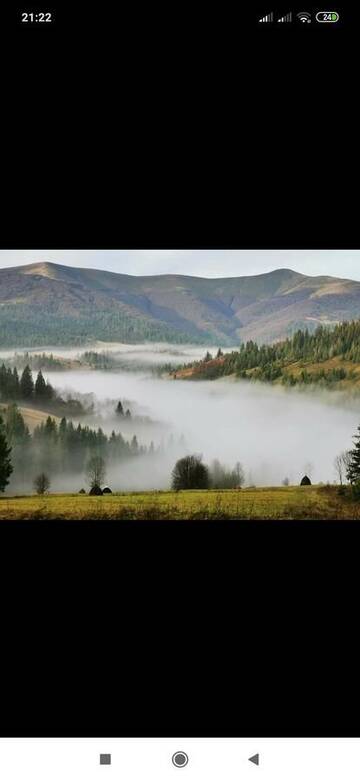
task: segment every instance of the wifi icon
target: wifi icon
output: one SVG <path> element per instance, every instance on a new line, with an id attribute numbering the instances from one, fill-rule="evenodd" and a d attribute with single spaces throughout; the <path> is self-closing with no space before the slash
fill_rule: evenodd
<path id="1" fill-rule="evenodd" d="M 311 21 L 311 17 L 310 13 L 306 12 L 301 12 L 297 14 L 297 19 L 303 23 L 310 23 Z"/>

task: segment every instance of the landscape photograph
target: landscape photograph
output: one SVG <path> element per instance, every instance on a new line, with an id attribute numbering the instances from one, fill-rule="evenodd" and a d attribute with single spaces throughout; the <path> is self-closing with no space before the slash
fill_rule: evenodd
<path id="1" fill-rule="evenodd" d="M 0 520 L 200 520 L 360 520 L 360 250 L 48 250 L 0 250 Z"/>

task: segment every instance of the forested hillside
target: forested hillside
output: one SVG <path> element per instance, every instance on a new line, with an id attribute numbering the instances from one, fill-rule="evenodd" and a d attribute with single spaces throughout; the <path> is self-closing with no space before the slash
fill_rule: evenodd
<path id="1" fill-rule="evenodd" d="M 79 416 L 92 411 L 91 407 L 86 407 L 77 399 L 68 397 L 65 401 L 56 391 L 49 382 L 44 379 L 40 369 L 35 380 L 28 364 L 23 369 L 21 376 L 19 376 L 16 366 L 12 369 L 3 363 L 0 367 L 0 402 L 20 402 L 25 405 L 38 407 L 43 410 L 51 412 L 57 415 L 61 415 L 65 413 L 69 415 Z"/>
<path id="2" fill-rule="evenodd" d="M 312 335 L 307 329 L 297 331 L 292 338 L 270 345 L 259 345 L 252 341 L 242 344 L 239 350 L 224 354 L 220 348 L 215 358 L 208 353 L 203 360 L 176 369 L 171 375 L 176 379 L 215 379 L 233 374 L 237 377 L 291 385 L 317 383 L 322 386 L 343 387 L 360 383 L 360 321 L 343 322 L 334 328 L 319 326 Z"/>
<path id="3" fill-rule="evenodd" d="M 13 472 L 11 480 L 12 488 L 21 486 L 25 482 L 30 483 L 37 473 L 44 471 L 51 478 L 78 475 L 82 480 L 86 459 L 93 453 L 100 455 L 107 461 L 119 463 L 133 457 L 148 455 L 152 457 L 155 453 L 153 442 L 149 447 L 139 444 L 135 435 L 128 442 L 119 431 L 108 436 L 99 427 L 96 431 L 88 426 L 77 425 L 63 417 L 59 423 L 50 416 L 40 423 L 31 433 L 16 403 L 11 403 L 5 408 L 0 417 L 0 431 L 5 429 L 7 441 L 11 449 Z"/>
<path id="4" fill-rule="evenodd" d="M 80 309 L 77 315 L 62 316 L 50 310 L 35 309 L 23 303 L 16 306 L 4 305 L 0 307 L 0 345 L 7 347 L 33 347 L 47 345 L 83 345 L 97 340 L 122 342 L 131 344 L 144 342 L 197 343 L 209 344 L 211 340 L 210 334 L 199 334 L 193 331 L 178 330 L 165 323 L 141 316 L 137 313 L 130 315 L 120 311 L 118 312 L 92 310 L 85 312 Z"/>

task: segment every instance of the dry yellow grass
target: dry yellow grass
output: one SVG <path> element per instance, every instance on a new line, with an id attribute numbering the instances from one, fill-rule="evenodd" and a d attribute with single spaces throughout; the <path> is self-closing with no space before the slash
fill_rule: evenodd
<path id="1" fill-rule="evenodd" d="M 239 490 L 159 491 L 105 495 L 100 497 L 74 494 L 55 494 L 47 496 L 0 497 L 0 520 L 30 519 L 34 518 L 79 520 L 84 519 L 153 520 L 157 519 L 170 520 L 209 520 L 264 519 L 275 520 L 286 519 L 290 520 L 303 519 L 360 519 L 360 503 L 352 502 L 350 495 L 340 496 L 335 486 L 324 487 L 316 486 L 304 487 L 291 486 L 275 488 L 251 488 Z"/>
<path id="2" fill-rule="evenodd" d="M 19 406 L 18 408 L 24 419 L 25 423 L 29 428 L 30 432 L 33 432 L 34 428 L 39 425 L 43 422 L 45 422 L 49 415 L 53 419 L 55 420 L 57 424 L 60 422 L 60 417 L 50 413 L 27 407 Z M 0 411 L 6 412 L 7 404 L 0 404 Z"/>

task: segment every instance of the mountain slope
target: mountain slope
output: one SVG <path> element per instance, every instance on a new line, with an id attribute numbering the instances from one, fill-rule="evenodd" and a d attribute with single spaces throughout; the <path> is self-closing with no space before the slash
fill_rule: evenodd
<path id="1" fill-rule="evenodd" d="M 190 341 L 230 345 L 250 339 L 260 342 L 269 342 L 286 337 L 298 328 L 307 327 L 312 330 L 320 323 L 333 323 L 360 317 L 360 282 L 329 277 L 309 277 L 287 269 L 281 269 L 257 276 L 209 279 L 178 275 L 133 276 L 98 270 L 77 268 L 51 263 L 43 262 L 0 270 L 0 345 L 21 346 L 85 343 L 97 339 L 112 341 Z"/>
<path id="2" fill-rule="evenodd" d="M 307 385 L 350 392 L 354 395 L 360 392 L 360 320 L 338 324 L 334 328 L 318 327 L 312 335 L 307 330 L 303 331 L 298 330 L 292 337 L 271 345 L 258 345 L 253 340 L 241 345 L 239 349 L 225 352 L 219 351 L 214 359 L 208 352 L 203 359 L 172 370 L 169 376 L 176 380 L 214 380 L 230 376 L 253 381 L 261 381 L 284 386 Z"/>

